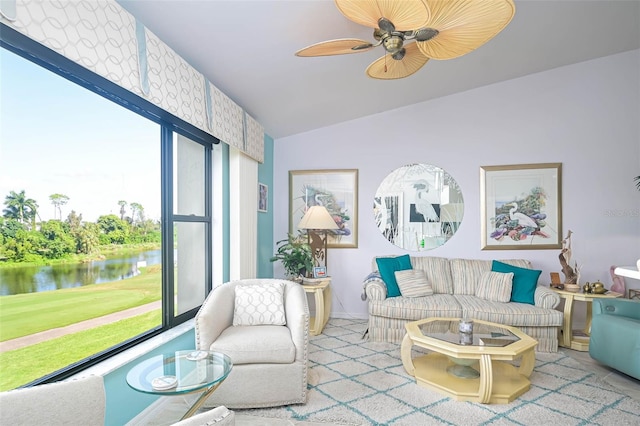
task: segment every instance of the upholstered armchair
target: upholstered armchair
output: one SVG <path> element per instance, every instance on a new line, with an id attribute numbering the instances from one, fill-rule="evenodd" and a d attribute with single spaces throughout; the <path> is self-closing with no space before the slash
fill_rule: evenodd
<path id="1" fill-rule="evenodd" d="M 592 317 L 589 350 L 590 356 L 601 363 L 618 370 L 628 375 L 640 380 L 640 302 L 626 299 L 602 298 L 592 300 Z"/>
<path id="2" fill-rule="evenodd" d="M 0 425 L 40 426 L 45 425 L 86 426 L 105 425 L 106 397 L 103 378 L 99 376 L 88 376 L 82 378 L 18 389 L 0 393 Z M 174 424 L 174 426 L 194 426 L 205 425 L 230 426 L 235 424 L 235 413 L 222 406 L 198 414 Z"/>
<path id="3" fill-rule="evenodd" d="M 206 402 L 205 406 L 223 405 L 230 408 L 253 408 L 305 403 L 307 398 L 309 315 L 306 294 L 300 284 L 280 279 L 246 279 L 230 282 L 214 287 L 195 317 L 195 330 L 196 348 L 200 350 L 211 350 L 227 354 L 233 362 L 233 369 L 227 378 Z"/>

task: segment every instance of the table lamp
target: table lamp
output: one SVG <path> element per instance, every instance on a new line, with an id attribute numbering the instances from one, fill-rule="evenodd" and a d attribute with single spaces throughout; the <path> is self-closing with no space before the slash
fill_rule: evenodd
<path id="1" fill-rule="evenodd" d="M 339 228 L 330 214 L 324 206 L 317 205 L 309 208 L 298 225 L 298 228 L 307 230 L 308 241 L 312 251 L 315 266 L 323 266 L 326 270 L 327 262 L 326 254 L 327 250 L 327 241 L 328 239 L 327 230 L 334 230 Z"/>

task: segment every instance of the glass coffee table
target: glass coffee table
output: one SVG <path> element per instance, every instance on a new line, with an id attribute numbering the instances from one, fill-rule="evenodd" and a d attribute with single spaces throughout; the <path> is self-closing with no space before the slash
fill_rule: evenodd
<path id="1" fill-rule="evenodd" d="M 144 360 L 135 365 L 127 374 L 126 381 L 130 387 L 140 392 L 157 395 L 179 395 L 202 391 L 202 394 L 181 419 L 189 418 L 200 408 L 207 398 L 226 378 L 231 371 L 233 365 L 230 358 L 226 354 L 210 351 L 186 350 L 173 353 L 158 355 Z"/>
<path id="2" fill-rule="evenodd" d="M 459 333 L 459 318 L 430 318 L 407 323 L 405 327 L 407 331 L 401 346 L 401 356 L 404 367 L 408 374 L 415 377 L 418 384 L 425 387 L 445 394 L 457 400 L 500 404 L 509 403 L 530 389 L 529 377 L 535 364 L 535 349 L 537 341 L 516 328 L 479 320 L 473 320 L 473 333 Z M 427 354 L 412 358 L 412 349 L 413 345 L 429 350 Z M 520 358 L 519 368 L 509 362 Z"/>

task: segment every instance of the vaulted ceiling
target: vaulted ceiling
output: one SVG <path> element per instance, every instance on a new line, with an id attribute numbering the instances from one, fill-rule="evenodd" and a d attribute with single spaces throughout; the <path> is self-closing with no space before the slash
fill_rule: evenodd
<path id="1" fill-rule="evenodd" d="M 640 48 L 640 0 L 615 1 L 611 0 L 515 0 L 516 12 L 512 21 L 500 34 L 479 49 L 457 59 L 442 61 L 431 60 L 414 75 L 398 80 L 374 80 L 365 75 L 366 66 L 384 54 L 381 47 L 359 54 L 306 58 L 293 56 L 296 51 L 313 43 L 338 38 L 357 38 L 373 41 L 372 30 L 345 19 L 331 0 L 117 0 L 130 12 L 173 49 L 265 127 L 265 132 L 276 139 L 491 84 L 583 61 Z"/>

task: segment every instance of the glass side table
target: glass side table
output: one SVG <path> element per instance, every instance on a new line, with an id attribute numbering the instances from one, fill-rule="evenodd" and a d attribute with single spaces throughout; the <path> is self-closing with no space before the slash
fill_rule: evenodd
<path id="1" fill-rule="evenodd" d="M 193 415 L 220 384 L 224 381 L 231 371 L 233 365 L 230 358 L 226 354 L 210 351 L 187 350 L 166 354 L 158 355 L 144 360 L 134 365 L 128 373 L 126 379 L 129 386 L 135 390 L 140 392 L 157 395 L 179 395 L 202 391 L 201 395 L 189 409 L 181 419 L 185 419 Z"/>

